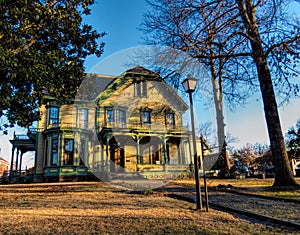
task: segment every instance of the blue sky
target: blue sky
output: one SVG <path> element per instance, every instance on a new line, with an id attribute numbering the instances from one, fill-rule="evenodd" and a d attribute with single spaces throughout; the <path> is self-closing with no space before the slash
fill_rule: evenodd
<path id="1" fill-rule="evenodd" d="M 87 18 L 87 22 L 93 25 L 97 30 L 109 33 L 104 39 L 106 44 L 104 53 L 100 59 L 93 57 L 88 59 L 86 65 L 86 72 L 108 73 L 113 75 L 117 75 L 124 70 L 117 69 L 117 64 L 121 64 L 130 48 L 142 45 L 142 35 L 138 28 L 142 18 L 143 13 L 148 9 L 147 6 L 143 0 L 99 0 L 93 8 L 93 14 Z M 226 109 L 225 114 L 226 130 L 232 134 L 232 136 L 237 137 L 240 141 L 234 145 L 238 146 L 242 146 L 248 143 L 268 143 L 268 138 L 261 98 L 259 92 L 257 96 L 250 98 L 245 106 L 237 109 L 233 112 Z M 296 122 L 300 117 L 300 99 L 293 100 L 289 105 L 279 108 L 282 124 L 282 129 L 285 134 L 291 126 L 294 126 Z M 198 106 L 196 111 L 198 122 L 204 122 L 209 119 L 214 122 L 214 112 L 213 107 L 206 108 Z"/>
<path id="2" fill-rule="evenodd" d="M 143 0 L 97 0 L 95 5 L 92 8 L 92 14 L 87 17 L 86 22 L 90 24 L 97 30 L 100 32 L 105 32 L 108 34 L 102 39 L 106 43 L 104 53 L 101 57 L 101 59 L 105 58 L 113 54 L 122 50 L 141 45 L 142 41 L 142 35 L 138 28 L 139 24 L 141 21 L 143 13 L 147 10 L 147 6 Z M 94 57 L 90 57 L 86 62 L 86 70 L 89 71 L 99 62 L 99 58 Z"/>
<path id="3" fill-rule="evenodd" d="M 143 12 L 147 11 L 147 6 L 143 0 L 97 0 L 95 4 L 92 8 L 92 14 L 85 19 L 87 23 L 91 24 L 98 32 L 107 32 L 107 36 L 101 39 L 106 43 L 104 50 L 104 54 L 99 58 L 93 56 L 88 58 L 86 62 L 86 72 L 94 72 L 112 75 L 117 75 L 124 71 L 118 67 L 123 61 L 122 56 L 126 57 L 126 52 L 129 48 L 133 48 L 142 45 L 141 32 L 137 29 L 142 18 Z M 226 110 L 225 115 L 226 129 L 232 136 L 236 137 L 240 140 L 235 146 L 243 146 L 247 143 L 268 143 L 268 138 L 260 93 L 257 96 L 250 99 L 245 107 L 239 108 L 233 112 Z M 279 109 L 282 123 L 283 134 L 287 132 L 288 128 L 295 125 L 296 121 L 300 118 L 300 99 L 293 101 L 288 105 Z M 204 122 L 208 120 L 215 121 L 213 107 L 204 107 L 197 105 L 195 110 L 197 122 Z M 8 136 L 0 136 L 0 148 L 2 149 L 1 156 L 9 161 L 11 153 L 11 146 L 8 141 L 14 133 L 11 130 Z M 32 164 L 33 155 L 28 153 L 28 156 L 24 155 L 24 166 Z M 16 132 L 22 132 L 25 130 L 17 129 Z"/>

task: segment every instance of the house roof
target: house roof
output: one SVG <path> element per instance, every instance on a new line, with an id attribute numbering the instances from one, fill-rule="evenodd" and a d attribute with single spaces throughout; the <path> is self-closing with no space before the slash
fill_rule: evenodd
<path id="1" fill-rule="evenodd" d="M 91 101 L 95 100 L 98 96 L 100 94 L 104 91 L 111 82 L 117 78 L 117 76 L 113 76 L 100 74 L 87 74 L 85 78 L 81 84 L 79 88 L 76 96 L 76 100 L 80 100 Z"/>
<path id="2" fill-rule="evenodd" d="M 1 157 L 0 156 L 0 161 L 3 165 L 3 163 L 9 164 L 9 162 L 5 159 Z"/>
<path id="3" fill-rule="evenodd" d="M 155 75 L 158 76 L 159 74 L 150 70 L 147 69 L 141 66 L 137 65 L 136 66 L 126 71 L 125 73 L 139 73 L 151 75 Z"/>
<path id="4" fill-rule="evenodd" d="M 128 81 L 133 78 L 135 79 L 142 78 L 146 80 L 157 81 L 156 88 L 165 97 L 166 101 L 174 105 L 177 105 L 178 110 L 185 111 L 188 109 L 188 106 L 178 95 L 174 88 L 167 84 L 159 75 L 159 73 L 154 72 L 145 68 L 141 66 L 137 65 L 130 69 L 129 69 L 119 76 L 115 76 L 99 74 L 87 74 L 81 85 L 78 90 L 76 97 L 76 101 L 95 101 L 97 100 L 101 103 L 113 94 L 117 90 L 122 86 Z"/>

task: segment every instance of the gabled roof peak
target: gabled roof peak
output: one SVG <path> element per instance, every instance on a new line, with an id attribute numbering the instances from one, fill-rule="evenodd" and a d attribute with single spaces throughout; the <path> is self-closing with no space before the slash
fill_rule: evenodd
<path id="1" fill-rule="evenodd" d="M 143 67 L 139 65 L 136 65 L 136 66 L 126 71 L 126 72 L 135 73 L 140 73 L 152 75 L 159 75 L 158 73 L 154 72 Z"/>

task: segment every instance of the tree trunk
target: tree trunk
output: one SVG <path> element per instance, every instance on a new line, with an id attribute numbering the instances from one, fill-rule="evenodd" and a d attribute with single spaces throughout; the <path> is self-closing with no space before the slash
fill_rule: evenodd
<path id="1" fill-rule="evenodd" d="M 220 84 L 217 78 L 216 67 L 213 60 L 212 59 L 211 66 L 211 70 L 212 82 L 214 97 L 214 101 L 216 113 L 217 124 L 217 128 L 218 146 L 220 152 L 221 152 L 225 139 L 225 128 L 223 112 L 223 104 L 222 87 L 219 86 L 223 84 Z"/>
<path id="2" fill-rule="evenodd" d="M 212 44 L 209 44 L 209 52 L 211 57 L 209 63 L 211 72 L 212 82 L 213 91 L 214 97 L 214 101 L 216 113 L 217 127 L 218 147 L 220 154 L 223 149 L 223 147 L 225 140 L 225 127 L 223 111 L 223 91 L 222 74 L 220 70 L 219 73 L 219 78 L 218 80 L 217 72 L 217 68 L 215 59 L 212 59 L 215 57 L 215 53 Z M 206 21 L 206 29 L 208 33 L 208 37 L 211 42 L 214 40 L 214 34 L 215 26 L 209 25 L 208 25 Z M 207 16 L 204 12 L 204 18 L 208 17 Z M 221 63 L 220 61 L 219 68 L 221 67 Z"/>
<path id="3" fill-rule="evenodd" d="M 244 2 L 240 0 L 237 1 L 242 16 L 245 28 L 249 37 L 252 50 L 252 57 L 255 63 L 257 70 L 263 102 L 266 122 L 269 136 L 275 171 L 275 181 L 273 186 L 295 186 L 297 184 L 293 176 L 287 153 L 281 127 L 277 104 L 270 72 L 258 29 L 253 2 L 250 0 Z"/>
<path id="4" fill-rule="evenodd" d="M 270 73 L 267 62 L 264 58 L 259 60 L 255 59 L 255 63 L 257 68 L 264 107 L 265 117 L 270 141 L 273 160 L 275 171 L 275 179 L 274 186 L 289 186 L 296 185 L 292 172 L 290 165 L 282 132 L 281 127 L 276 100 L 274 92 Z M 252 47 L 253 51 L 259 50 L 257 43 L 252 43 Z"/>

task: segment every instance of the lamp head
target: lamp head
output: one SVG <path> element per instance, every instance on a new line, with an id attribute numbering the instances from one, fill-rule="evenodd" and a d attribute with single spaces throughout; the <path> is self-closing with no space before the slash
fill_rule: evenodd
<path id="1" fill-rule="evenodd" d="M 182 84 L 184 88 L 187 93 L 191 93 L 195 91 L 198 79 L 190 77 L 190 74 L 182 83 Z"/>

